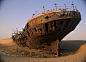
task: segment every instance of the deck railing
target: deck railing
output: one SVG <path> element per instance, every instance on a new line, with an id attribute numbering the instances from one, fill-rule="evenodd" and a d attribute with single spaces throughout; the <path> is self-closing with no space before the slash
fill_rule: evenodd
<path id="1" fill-rule="evenodd" d="M 34 14 L 33 12 L 32 18 L 39 15 L 49 12 L 56 11 L 61 11 L 59 10 L 64 11 L 78 11 L 75 5 L 75 9 L 74 6 L 73 0 L 71 5 L 73 6 L 67 6 L 65 5 L 67 4 L 63 4 L 66 6 L 57 6 L 59 4 L 54 3 L 56 4 L 54 4 L 55 6 L 47 8 L 46 9 L 43 5 L 43 10 L 37 11 L 36 10 Z M 52 9 L 49 8 L 56 8 L 52 10 Z M 59 9 L 59 7 L 60 7 L 60 8 Z M 70 8 L 69 9 L 69 7 L 70 7 Z M 61 10 L 61 8 L 62 8 L 62 9 Z M 49 9 L 51 10 L 48 10 Z M 46 10 L 46 11 L 45 12 L 45 10 Z"/>

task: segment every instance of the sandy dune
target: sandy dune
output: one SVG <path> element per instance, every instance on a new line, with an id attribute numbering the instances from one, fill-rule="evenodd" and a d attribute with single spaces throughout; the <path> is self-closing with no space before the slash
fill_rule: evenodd
<path id="1" fill-rule="evenodd" d="M 23 56 L 20 55 L 26 53 L 22 51 L 21 54 L 19 51 L 23 50 L 26 51 L 31 52 L 32 51 L 37 53 L 40 51 L 38 50 L 31 49 L 33 50 L 31 50 L 26 47 L 20 47 L 15 44 L 11 38 L 7 38 L 9 39 L 1 39 L 0 42 L 0 60 L 4 62 L 86 62 L 86 41 L 75 40 L 71 40 L 65 41 L 60 42 L 60 46 L 61 48 L 60 52 L 61 56 L 57 58 L 32 58 L 25 56 L 21 57 Z"/>

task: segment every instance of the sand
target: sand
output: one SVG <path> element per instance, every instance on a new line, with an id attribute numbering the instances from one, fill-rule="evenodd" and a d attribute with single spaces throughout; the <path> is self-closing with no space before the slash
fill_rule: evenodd
<path id="1" fill-rule="evenodd" d="M 26 52 L 34 52 L 39 53 L 40 50 L 30 49 L 29 49 L 26 47 L 20 47 L 14 43 L 12 39 L 10 38 L 6 39 L 1 39 L 0 42 L 0 61 L 5 62 L 86 62 L 86 41 L 78 40 L 69 40 L 61 41 L 60 44 L 61 49 L 60 52 L 61 56 L 56 58 L 52 58 L 55 57 L 52 55 L 50 56 L 51 58 L 32 58 L 28 56 L 25 56 L 28 55 L 28 54 L 25 55 L 25 51 Z"/>

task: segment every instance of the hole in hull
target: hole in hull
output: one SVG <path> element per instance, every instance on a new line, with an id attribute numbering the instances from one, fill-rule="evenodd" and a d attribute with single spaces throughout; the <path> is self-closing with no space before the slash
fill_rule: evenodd
<path id="1" fill-rule="evenodd" d="M 48 16 L 44 17 L 47 19 L 50 17 Z"/>
<path id="2" fill-rule="evenodd" d="M 47 34 L 48 32 L 48 23 L 45 23 L 45 27 Z"/>

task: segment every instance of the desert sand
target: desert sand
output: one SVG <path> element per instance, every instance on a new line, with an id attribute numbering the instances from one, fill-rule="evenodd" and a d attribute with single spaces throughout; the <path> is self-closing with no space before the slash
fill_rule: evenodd
<path id="1" fill-rule="evenodd" d="M 41 50 L 29 49 L 26 47 L 21 47 L 15 44 L 11 38 L 6 38 L 8 39 L 1 39 L 0 42 L 0 62 L 86 62 L 86 41 L 78 40 L 69 40 L 61 41 L 60 44 L 60 49 L 61 47 L 60 52 L 61 56 L 59 57 L 55 57 L 55 56 L 48 54 L 50 55 L 44 54 L 46 55 L 50 57 L 51 58 L 44 58 L 46 57 L 42 58 L 38 57 L 39 58 L 33 58 L 33 55 L 31 59 L 30 53 L 31 55 L 31 52 L 35 52 L 37 55 L 40 51 Z M 45 54 L 43 52 L 40 53 Z M 30 52 L 27 54 L 25 53 Z"/>

